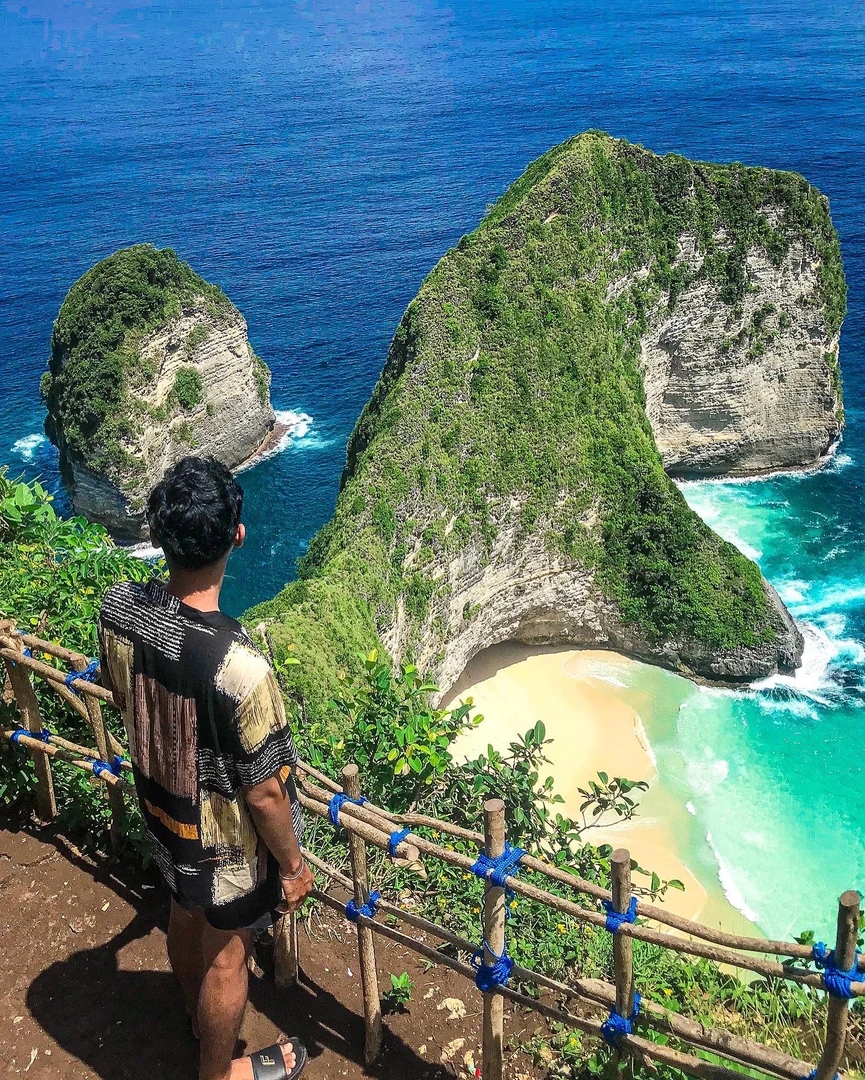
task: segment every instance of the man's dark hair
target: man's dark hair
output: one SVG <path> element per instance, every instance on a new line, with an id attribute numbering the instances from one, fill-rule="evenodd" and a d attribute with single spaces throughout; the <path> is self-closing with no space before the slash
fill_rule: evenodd
<path id="1" fill-rule="evenodd" d="M 242 511 L 243 491 L 228 468 L 213 457 L 203 458 L 190 456 L 182 459 L 169 469 L 148 495 L 146 515 L 154 542 L 162 547 L 168 561 L 183 569 L 198 570 L 218 562 L 232 548 Z"/>

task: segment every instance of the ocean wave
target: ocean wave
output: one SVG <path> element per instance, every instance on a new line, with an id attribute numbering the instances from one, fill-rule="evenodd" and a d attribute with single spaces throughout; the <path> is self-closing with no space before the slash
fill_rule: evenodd
<path id="1" fill-rule="evenodd" d="M 759 920 L 759 916 L 747 903 L 735 881 L 732 868 L 721 855 L 713 841 L 711 832 L 707 832 L 706 840 L 712 852 L 717 868 L 717 875 L 723 891 L 729 903 L 740 912 L 751 922 L 757 924 Z"/>
<path id="2" fill-rule="evenodd" d="M 291 448 L 310 448 L 326 444 L 313 432 L 314 418 L 307 412 L 290 410 L 275 410 L 276 426 L 284 429 L 280 438 L 272 447 L 257 456 L 238 471 L 243 472 L 250 468 Z"/>
<path id="3" fill-rule="evenodd" d="M 793 675 L 778 673 L 752 683 L 751 688 L 757 691 L 770 691 L 780 688 L 808 697 L 821 704 L 828 704 L 825 694 L 821 694 L 830 684 L 827 674 L 831 662 L 838 655 L 838 642 L 832 640 L 823 628 L 814 623 L 805 622 L 799 625 L 804 639 L 804 646 L 801 664 Z"/>
<path id="4" fill-rule="evenodd" d="M 48 443 L 47 437 L 41 433 L 33 433 L 19 439 L 13 443 L 11 450 L 26 462 L 30 463 L 34 460 L 40 449 Z"/>

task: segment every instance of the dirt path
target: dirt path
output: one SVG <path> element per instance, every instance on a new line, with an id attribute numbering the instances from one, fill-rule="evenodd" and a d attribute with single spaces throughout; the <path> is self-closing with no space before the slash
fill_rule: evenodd
<path id="1" fill-rule="evenodd" d="M 115 875 L 49 833 L 0 832 L 0 1064 L 4 1076 L 24 1075 L 37 1080 L 195 1080 L 196 1049 L 165 957 L 166 893 L 150 879 Z M 369 1073 L 362 1068 L 363 1024 L 354 930 L 345 920 L 322 913 L 301 936 L 302 986 L 281 992 L 260 967 L 251 978 L 250 1000 L 241 1035 L 251 1050 L 272 1042 L 282 1033 L 301 1035 L 311 1052 L 308 1080 L 360 1080 L 368 1075 L 382 1080 L 433 1080 L 479 1076 L 481 999 L 472 986 L 441 968 L 426 972 L 413 955 L 393 943 L 379 941 L 377 954 L 382 990 L 390 985 L 389 975 L 409 972 L 415 988 L 407 1011 L 387 1016 L 385 1050 L 380 1064 Z M 535 1031 L 537 1019 L 508 1012 L 506 1035 Z M 536 1077 L 521 1053 L 510 1053 L 508 1069 L 511 1080 Z M 458 1046 L 444 1064 L 441 1056 L 449 1044 Z M 446 998 L 461 1003 L 440 1008 Z"/>

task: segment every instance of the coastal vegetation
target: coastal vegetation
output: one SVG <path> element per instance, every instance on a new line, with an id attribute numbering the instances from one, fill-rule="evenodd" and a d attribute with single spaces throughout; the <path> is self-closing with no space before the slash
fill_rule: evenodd
<path id="1" fill-rule="evenodd" d="M 506 539 L 514 550 L 532 543 L 581 569 L 637 639 L 654 646 L 690 641 L 709 652 L 768 646 L 776 635 L 758 568 L 702 522 L 666 475 L 649 425 L 640 362 L 641 337 L 659 315 L 673 310 L 682 292 L 697 280 L 709 282 L 732 312 L 752 286 L 747 257 L 757 249 L 778 267 L 796 240 L 821 263 L 817 288 L 808 299 L 834 333 L 845 314 L 846 294 L 838 242 L 824 198 L 800 176 L 766 169 L 696 163 L 675 155 L 661 156 L 594 131 L 570 140 L 535 161 L 492 208 L 480 226 L 444 256 L 427 278 L 399 325 L 379 382 L 350 439 L 337 508 L 299 563 L 300 579 L 248 614 L 250 626 L 265 620 L 278 656 L 293 647 L 304 662 L 293 672 L 292 691 L 315 713 L 334 691 L 334 671 L 355 668 L 358 649 L 396 638 L 399 656 L 424 656 L 434 669 L 478 605 L 459 604 L 459 621 L 451 613 L 453 567 L 490 565 Z M 769 311 L 764 311 L 747 336 L 750 350 L 763 348 Z M 683 257 L 682 237 L 692 238 L 701 256 L 697 262 Z"/>
<path id="2" fill-rule="evenodd" d="M 560 814 L 561 802 L 545 772 L 550 743 L 540 722 L 500 752 L 491 750 L 463 764 L 450 753 L 455 737 L 469 725 L 482 723 L 468 702 L 452 710 L 432 706 L 434 687 L 411 665 L 393 667 L 378 653 L 358 657 L 358 676 L 337 678 L 337 694 L 326 706 L 333 722 L 311 720 L 297 704 L 294 719 L 301 756 L 333 776 L 349 761 L 360 765 L 367 797 L 396 811 L 415 810 L 475 829 L 484 799 L 495 794 L 506 802 L 509 840 L 543 855 L 557 865 L 608 888 L 610 878 L 609 848 L 592 844 L 592 827 Z M 94 615 L 105 589 L 119 578 L 139 579 L 159 571 L 115 548 L 99 526 L 59 521 L 40 485 L 19 483 L 0 476 L 0 579 L 5 617 L 91 655 L 95 647 Z M 814 1033 L 824 1026 L 826 1004 L 822 993 L 762 978 L 748 984 L 712 965 L 635 941 L 633 957 L 642 995 L 708 1024 L 760 1039 L 804 1058 L 814 1057 Z M 520 898 L 510 906 L 508 948 L 515 961 L 555 977 L 612 977 L 611 936 Z M 480 938 L 481 881 L 434 860 L 425 879 L 371 850 L 370 877 L 387 895 L 412 895 L 417 910 L 472 941 Z M 108 815 L 103 790 L 92 787 L 80 772 L 57 762 L 54 773 L 62 831 L 88 851 L 108 851 Z M 611 1052 L 594 1041 L 551 1028 L 526 1037 L 544 1074 L 563 1080 L 582 1078 L 616 1068 Z M 0 797 L 6 815 L 23 817 L 32 805 L 33 769 L 27 755 L 4 740 L 0 750 Z M 588 821 L 633 814 L 633 798 L 643 788 L 622 778 L 601 777 L 586 790 Z M 87 728 L 37 679 L 34 683 L 48 726 L 84 743 L 89 739 Z M 346 867 L 346 847 L 327 822 L 312 820 L 305 842 L 329 862 Z M 130 802 L 124 826 L 127 843 L 124 857 L 139 865 L 148 858 L 137 808 Z M 634 882 L 640 894 L 658 899 L 678 883 L 660 881 L 647 870 L 634 869 Z M 293 694 L 291 674 L 301 664 L 291 652 L 277 667 L 277 676 L 287 696 Z M 0 701 L 0 720 L 16 724 L 10 701 Z M 523 876 L 555 892 L 567 892 L 525 870 Z M 853 1054 L 861 1052 L 858 1024 L 854 1024 Z M 454 848 L 472 855 L 473 848 L 454 837 Z"/>

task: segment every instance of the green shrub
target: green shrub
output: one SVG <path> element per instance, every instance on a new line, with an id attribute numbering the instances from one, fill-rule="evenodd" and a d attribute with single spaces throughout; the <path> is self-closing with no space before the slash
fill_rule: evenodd
<path id="1" fill-rule="evenodd" d="M 80 517 L 62 521 L 51 506 L 52 496 L 39 484 L 12 481 L 0 470 L 0 617 L 12 619 L 17 627 L 92 656 L 96 653 L 96 617 L 103 595 L 110 586 L 120 580 L 145 581 L 160 571 L 115 546 L 103 528 Z M 84 775 L 73 767 L 58 762 L 54 770 L 60 828 L 84 846 L 107 850 L 108 808 L 101 789 L 95 790 Z M 0 743 L 0 802 L 6 814 L 21 815 L 29 810 L 35 793 L 35 777 L 29 757 L 3 739 Z M 92 732 L 88 725 L 65 707 L 57 695 L 36 678 L 34 685 L 46 725 L 83 744 L 92 746 Z M 141 827 L 136 806 L 130 803 L 126 833 L 138 859 L 142 856 Z M 18 718 L 11 703 L 0 702 L 0 718 L 5 725 L 17 725 Z M 122 723 L 109 711 L 109 721 L 122 738 Z"/>
<path id="2" fill-rule="evenodd" d="M 200 374 L 194 367 L 182 366 L 177 369 L 172 390 L 172 394 L 182 408 L 188 411 L 194 409 L 203 400 L 203 382 Z"/>

